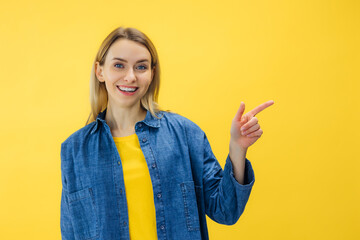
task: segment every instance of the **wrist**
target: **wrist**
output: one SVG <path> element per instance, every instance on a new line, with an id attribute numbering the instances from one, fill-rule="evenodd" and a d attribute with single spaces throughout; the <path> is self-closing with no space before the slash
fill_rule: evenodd
<path id="1" fill-rule="evenodd" d="M 235 140 L 231 138 L 230 141 L 230 150 L 239 151 L 244 152 L 242 153 L 246 153 L 248 148 L 246 147 L 242 147 L 241 144 L 240 144 Z"/>

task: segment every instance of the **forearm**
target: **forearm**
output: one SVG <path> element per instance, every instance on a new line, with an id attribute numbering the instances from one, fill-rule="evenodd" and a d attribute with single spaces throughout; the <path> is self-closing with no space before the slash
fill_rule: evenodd
<path id="1" fill-rule="evenodd" d="M 233 167 L 234 176 L 238 183 L 243 184 L 244 184 L 245 166 L 245 158 L 247 150 L 247 147 L 246 149 L 242 149 L 235 141 L 231 140 L 230 139 L 229 152 L 230 160 L 231 160 Z"/>

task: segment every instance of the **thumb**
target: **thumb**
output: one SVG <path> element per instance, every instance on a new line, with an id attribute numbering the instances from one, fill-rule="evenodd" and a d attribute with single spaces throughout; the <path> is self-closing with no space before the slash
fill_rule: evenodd
<path id="1" fill-rule="evenodd" d="M 245 109 L 245 105 L 244 102 L 241 102 L 240 106 L 235 116 L 235 120 L 240 121 L 242 120 L 242 114 L 243 114 Z"/>

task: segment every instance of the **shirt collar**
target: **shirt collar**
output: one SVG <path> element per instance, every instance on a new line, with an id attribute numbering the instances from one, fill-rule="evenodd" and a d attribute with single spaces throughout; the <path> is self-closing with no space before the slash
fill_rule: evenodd
<path id="1" fill-rule="evenodd" d="M 149 110 L 147 110 L 146 116 L 144 120 L 138 122 L 142 122 L 144 123 L 150 127 L 159 128 L 160 126 L 160 120 L 153 116 Z M 98 114 L 95 125 L 91 133 L 93 133 L 98 129 L 99 123 L 99 122 L 106 123 L 105 117 L 107 109 L 106 107 L 103 111 Z M 155 114 L 159 117 L 162 117 L 163 115 L 162 111 Z"/>

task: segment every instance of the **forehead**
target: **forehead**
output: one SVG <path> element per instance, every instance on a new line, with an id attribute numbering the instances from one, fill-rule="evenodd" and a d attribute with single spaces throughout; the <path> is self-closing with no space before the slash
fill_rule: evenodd
<path id="1" fill-rule="evenodd" d="M 151 57 L 150 53 L 147 49 L 146 47 L 139 43 L 126 39 L 121 39 L 114 42 L 109 49 L 108 54 L 107 56 L 108 60 L 112 60 L 114 58 L 121 58 L 126 60 L 129 62 L 135 62 L 140 59 L 147 59 L 151 62 Z"/>

